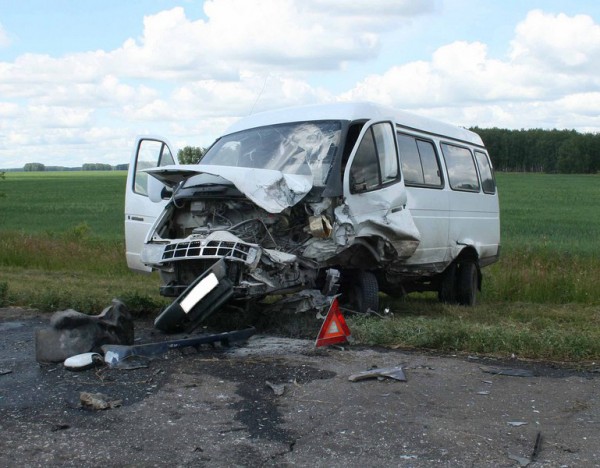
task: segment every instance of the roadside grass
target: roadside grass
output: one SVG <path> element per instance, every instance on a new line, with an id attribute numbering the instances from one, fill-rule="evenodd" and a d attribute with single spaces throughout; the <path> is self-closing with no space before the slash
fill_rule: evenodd
<path id="1" fill-rule="evenodd" d="M 484 270 L 483 292 L 476 307 L 468 308 L 440 304 L 433 294 L 414 294 L 405 299 L 393 300 L 382 294 L 381 301 L 394 315 L 383 318 L 347 316 L 353 334 L 361 343 L 411 349 L 426 349 L 455 353 L 466 353 L 558 361 L 590 361 L 600 359 L 600 289 L 597 284 L 600 272 L 600 177 L 571 175 L 497 174 L 501 202 L 502 250 L 500 262 Z M 168 301 L 158 296 L 158 275 L 147 276 L 130 272 L 125 264 L 123 222 L 125 173 L 8 173 L 5 181 L 6 197 L 0 198 L 0 306 L 23 306 L 51 312 L 71 308 L 88 313 L 99 313 L 115 297 L 123 300 L 136 315 L 155 315 Z M 280 329 L 301 333 L 291 324 Z"/>
<path id="2" fill-rule="evenodd" d="M 126 275 L 107 275 L 83 271 L 51 271 L 39 269 L 25 269 L 9 267 L 3 268 L 0 290 L 3 283 L 7 285 L 2 306 L 21 306 L 48 312 L 71 309 L 90 314 L 97 314 L 110 304 L 113 297 L 122 300 L 134 316 L 156 315 L 168 302 L 157 294 L 159 283 L 157 275 L 146 276 L 130 273 Z"/>
<path id="3" fill-rule="evenodd" d="M 388 304 L 393 316 L 375 319 L 353 315 L 348 320 L 353 335 L 361 343 L 407 349 L 426 349 L 452 353 L 465 353 L 487 355 L 503 358 L 539 359 L 552 361 L 571 362 L 597 360 L 600 356 L 600 314 L 597 306 L 574 304 L 539 304 L 512 302 L 500 303 L 484 303 L 472 308 L 441 304 L 432 298 L 411 298 L 403 302 L 395 301 Z"/>

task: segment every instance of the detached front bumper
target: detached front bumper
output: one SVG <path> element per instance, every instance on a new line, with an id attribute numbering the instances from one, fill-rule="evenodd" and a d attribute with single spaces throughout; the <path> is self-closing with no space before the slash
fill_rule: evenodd
<path id="1" fill-rule="evenodd" d="M 220 260 L 207 270 L 182 292 L 177 299 L 162 312 L 155 320 L 154 324 L 156 328 L 167 332 L 185 331 L 189 332 L 196 328 L 199 324 L 229 300 L 233 294 L 233 286 L 227 275 L 227 268 L 224 261 Z"/>

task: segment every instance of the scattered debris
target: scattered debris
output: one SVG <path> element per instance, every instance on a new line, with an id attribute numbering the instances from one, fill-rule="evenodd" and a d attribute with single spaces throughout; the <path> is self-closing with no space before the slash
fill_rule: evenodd
<path id="1" fill-rule="evenodd" d="M 517 462 L 521 467 L 527 467 L 531 463 L 535 462 L 541 450 L 541 446 L 542 440 L 541 432 L 538 432 L 536 438 L 532 454 L 530 458 L 513 455 L 508 454 L 508 458 L 512 460 Z"/>
<path id="2" fill-rule="evenodd" d="M 99 351 L 101 344 L 132 344 L 134 339 L 134 328 L 133 321 L 125 305 L 114 298 L 111 306 L 107 307 L 98 316 L 91 316 L 71 309 L 55 313 L 50 320 L 50 328 L 37 330 L 35 336 L 36 360 L 41 363 L 62 362 L 66 359 L 76 355 L 93 351 Z"/>
<path id="3" fill-rule="evenodd" d="M 510 459 L 517 462 L 521 467 L 526 467 L 532 462 L 529 458 L 517 456 L 518 455 L 510 455 L 509 453 L 508 458 Z"/>
<path id="4" fill-rule="evenodd" d="M 110 367 L 122 370 L 132 370 L 145 368 L 149 367 L 150 358 L 144 356 L 130 355 L 119 361 Z"/>
<path id="5" fill-rule="evenodd" d="M 111 367 L 117 367 L 119 362 L 128 359 L 132 356 L 154 357 L 165 353 L 170 350 L 188 347 L 198 348 L 203 344 L 211 344 L 220 342 L 223 346 L 227 346 L 232 342 L 246 340 L 256 333 L 256 329 L 253 326 L 242 330 L 213 334 L 200 335 L 190 338 L 149 343 L 128 346 L 122 345 L 103 345 L 102 350 L 104 353 L 104 361 Z"/>
<path id="6" fill-rule="evenodd" d="M 52 426 L 51 431 L 55 432 L 56 431 L 65 430 L 70 428 L 70 425 L 68 424 L 60 423 Z"/>
<path id="7" fill-rule="evenodd" d="M 389 368 L 377 368 L 357 373 L 349 376 L 349 381 L 355 382 L 367 379 L 374 378 L 389 378 L 394 379 L 400 381 L 407 381 L 404 373 L 402 367 L 393 367 Z"/>
<path id="8" fill-rule="evenodd" d="M 122 406 L 122 400 L 110 400 L 108 396 L 100 393 L 80 392 L 80 403 L 83 408 L 94 410 L 103 410 L 116 408 Z"/>
<path id="9" fill-rule="evenodd" d="M 512 368 L 514 369 L 495 368 L 489 367 L 485 368 L 481 368 L 482 372 L 498 375 L 510 376 L 521 377 L 534 377 L 535 375 L 531 370 L 523 369 L 518 369 Z"/>
<path id="10" fill-rule="evenodd" d="M 94 352 L 85 353 L 76 355 L 69 358 L 64 361 L 64 365 L 65 369 L 73 371 L 80 371 L 89 369 L 100 365 L 104 363 L 103 357 L 99 354 Z"/>
<path id="11" fill-rule="evenodd" d="M 284 394 L 285 390 L 285 384 L 274 384 L 269 381 L 266 381 L 265 384 L 270 388 L 271 388 L 276 396 L 281 396 Z"/>
<path id="12" fill-rule="evenodd" d="M 532 462 L 536 461 L 541 451 L 542 443 L 542 436 L 541 431 L 538 431 L 535 442 L 533 451 L 531 456 L 531 460 Z"/>
<path id="13" fill-rule="evenodd" d="M 525 425 L 529 424 L 528 423 L 523 421 L 512 421 L 507 423 L 510 424 L 508 425 L 515 427 L 519 427 Z"/>

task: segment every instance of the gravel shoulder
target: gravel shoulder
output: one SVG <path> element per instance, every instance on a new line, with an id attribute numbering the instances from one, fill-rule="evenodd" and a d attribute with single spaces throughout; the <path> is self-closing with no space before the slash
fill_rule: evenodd
<path id="1" fill-rule="evenodd" d="M 47 325 L 49 317 L 18 309 L 0 309 L 0 429 L 0 466 L 330 466 L 404 466 L 408 467 L 453 466 L 504 467 L 523 465 L 531 456 L 539 433 L 541 439 L 537 459 L 529 467 L 600 466 L 600 375 L 517 361 L 500 364 L 482 359 L 447 357 L 361 347 L 315 349 L 311 341 L 255 335 L 247 344 L 228 349 L 206 347 L 201 350 L 173 351 L 142 368 L 130 370 L 100 368 L 72 373 L 60 365 L 40 365 L 35 361 L 34 330 Z M 408 381 L 388 379 L 350 382 L 348 376 L 368 369 L 400 366 Z M 104 393 L 111 401 L 121 400 L 118 406 L 97 412 L 80 407 L 80 392 Z M 516 368 L 529 371 L 532 376 L 520 377 L 483 372 L 492 369 Z M 148 323 L 136 323 L 137 335 L 149 337 Z"/>

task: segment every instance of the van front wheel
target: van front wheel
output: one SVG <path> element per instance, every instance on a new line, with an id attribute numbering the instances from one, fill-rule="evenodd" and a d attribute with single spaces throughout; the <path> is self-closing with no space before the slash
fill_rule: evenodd
<path id="1" fill-rule="evenodd" d="M 458 271 L 457 286 L 457 300 L 460 305 L 469 306 L 474 306 L 476 302 L 477 291 L 478 287 L 478 274 L 477 265 L 473 262 L 464 262 L 460 264 Z"/>
<path id="2" fill-rule="evenodd" d="M 377 277 L 372 273 L 367 271 L 359 270 L 350 276 L 347 281 L 343 291 L 344 301 L 349 308 L 365 314 L 370 310 L 377 313 L 379 306 L 379 298 L 378 293 L 379 291 Z"/>

